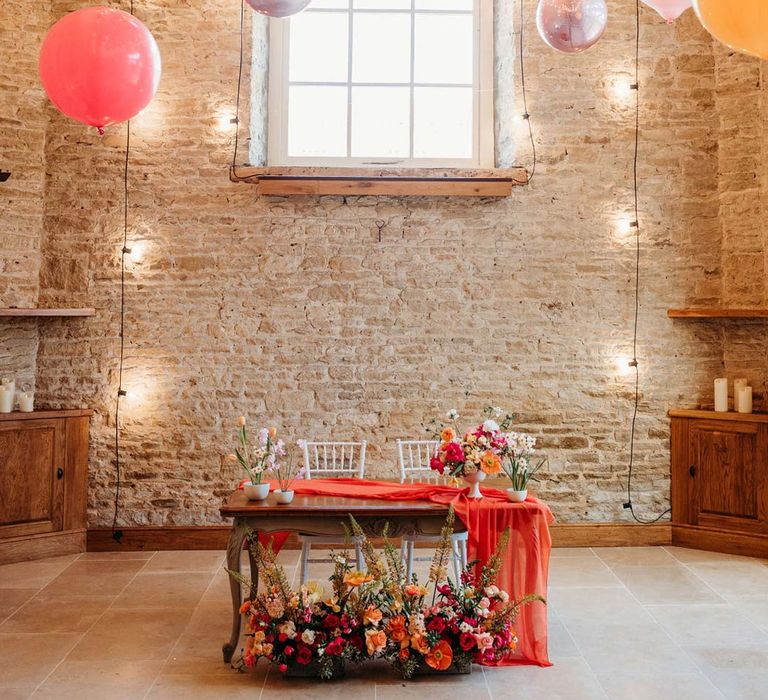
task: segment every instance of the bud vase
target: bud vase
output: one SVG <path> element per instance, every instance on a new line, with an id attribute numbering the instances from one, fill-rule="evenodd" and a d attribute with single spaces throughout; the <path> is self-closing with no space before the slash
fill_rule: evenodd
<path id="1" fill-rule="evenodd" d="M 524 502 L 527 497 L 527 489 L 519 490 L 508 488 L 507 493 L 509 501 L 517 503 Z"/>
<path id="2" fill-rule="evenodd" d="M 244 491 L 247 499 L 251 501 L 260 501 L 264 500 L 268 497 L 270 489 L 270 485 L 268 482 L 255 484 L 248 482 L 244 484 Z"/>
<path id="3" fill-rule="evenodd" d="M 479 485 L 487 476 L 485 472 L 481 471 L 470 474 L 466 474 L 464 477 L 465 482 L 471 487 L 467 495 L 468 498 L 479 499 L 483 498 Z"/>

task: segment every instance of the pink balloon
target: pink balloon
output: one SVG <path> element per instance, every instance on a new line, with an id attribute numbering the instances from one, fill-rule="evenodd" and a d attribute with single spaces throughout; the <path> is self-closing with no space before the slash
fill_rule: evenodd
<path id="1" fill-rule="evenodd" d="M 692 7 L 692 0 L 641 0 L 647 5 L 655 10 L 671 25 L 683 12 Z"/>
<path id="2" fill-rule="evenodd" d="M 245 0 L 257 13 L 276 18 L 285 18 L 300 13 L 310 4 L 311 0 Z"/>
<path id="3" fill-rule="evenodd" d="M 161 62 L 159 50 L 153 36 L 142 22 L 126 12 L 106 7 L 88 7 L 66 15 L 49 30 L 42 44 L 39 61 L 39 72 L 44 89 L 51 100 L 61 112 L 85 124 L 97 127 L 102 134 L 104 127 L 130 119 L 147 106 L 157 91 L 161 74 Z"/>
<path id="4" fill-rule="evenodd" d="M 543 40 L 552 48 L 565 53 L 576 53 L 584 51 L 594 45 L 602 37 L 607 25 L 608 12 L 605 0 L 540 0 L 537 9 L 537 28 Z"/>

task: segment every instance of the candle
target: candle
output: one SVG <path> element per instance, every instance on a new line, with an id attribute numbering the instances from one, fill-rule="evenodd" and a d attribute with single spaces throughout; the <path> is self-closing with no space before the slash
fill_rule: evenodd
<path id="1" fill-rule="evenodd" d="M 746 413 L 744 414 L 752 413 L 753 407 L 753 392 L 752 387 L 747 386 L 740 388 L 738 393 L 736 410 L 740 413 Z"/>
<path id="2" fill-rule="evenodd" d="M 0 413 L 11 413 L 13 409 L 15 391 L 11 389 L 6 385 L 0 385 Z"/>
<path id="3" fill-rule="evenodd" d="M 733 382 L 733 404 L 734 410 L 738 411 L 739 399 L 739 393 L 741 389 L 747 386 L 747 378 L 736 378 Z"/>
<path id="4" fill-rule="evenodd" d="M 18 395 L 19 403 L 19 410 L 22 412 L 33 412 L 34 408 L 34 394 L 31 392 L 22 392 Z"/>
<path id="5" fill-rule="evenodd" d="M 0 381 L 0 385 L 2 385 L 6 390 L 10 390 L 11 394 L 14 394 L 16 389 L 15 380 L 10 378 L 2 378 Z"/>
<path id="6" fill-rule="evenodd" d="M 714 410 L 718 412 L 728 412 L 728 382 L 727 378 L 718 378 L 714 380 Z"/>

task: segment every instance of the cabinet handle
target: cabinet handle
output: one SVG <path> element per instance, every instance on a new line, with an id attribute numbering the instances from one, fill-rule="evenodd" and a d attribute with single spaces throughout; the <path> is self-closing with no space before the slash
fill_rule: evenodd
<path id="1" fill-rule="evenodd" d="M 695 477 L 696 473 L 697 470 L 695 465 L 691 465 L 689 469 L 689 473 L 692 478 Z"/>
<path id="2" fill-rule="evenodd" d="M 61 480 L 62 479 L 64 475 L 64 471 L 63 468 L 59 467 L 57 470 L 56 475 L 57 475 L 57 479 Z"/>

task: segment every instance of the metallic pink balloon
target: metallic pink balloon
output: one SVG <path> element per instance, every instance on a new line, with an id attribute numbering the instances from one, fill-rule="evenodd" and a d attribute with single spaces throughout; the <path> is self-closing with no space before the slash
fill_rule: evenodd
<path id="1" fill-rule="evenodd" d="M 540 0 L 537 10 L 537 28 L 543 40 L 552 48 L 565 53 L 579 53 L 593 46 L 602 37 L 607 25 L 608 12 L 605 0 Z"/>
<path id="2" fill-rule="evenodd" d="M 298 14 L 305 9 L 310 4 L 311 0 L 246 0 L 247 4 L 256 12 L 274 18 L 283 18 Z"/>
<path id="3" fill-rule="evenodd" d="M 641 0 L 647 5 L 655 10 L 671 25 L 683 12 L 692 7 L 692 0 Z"/>

